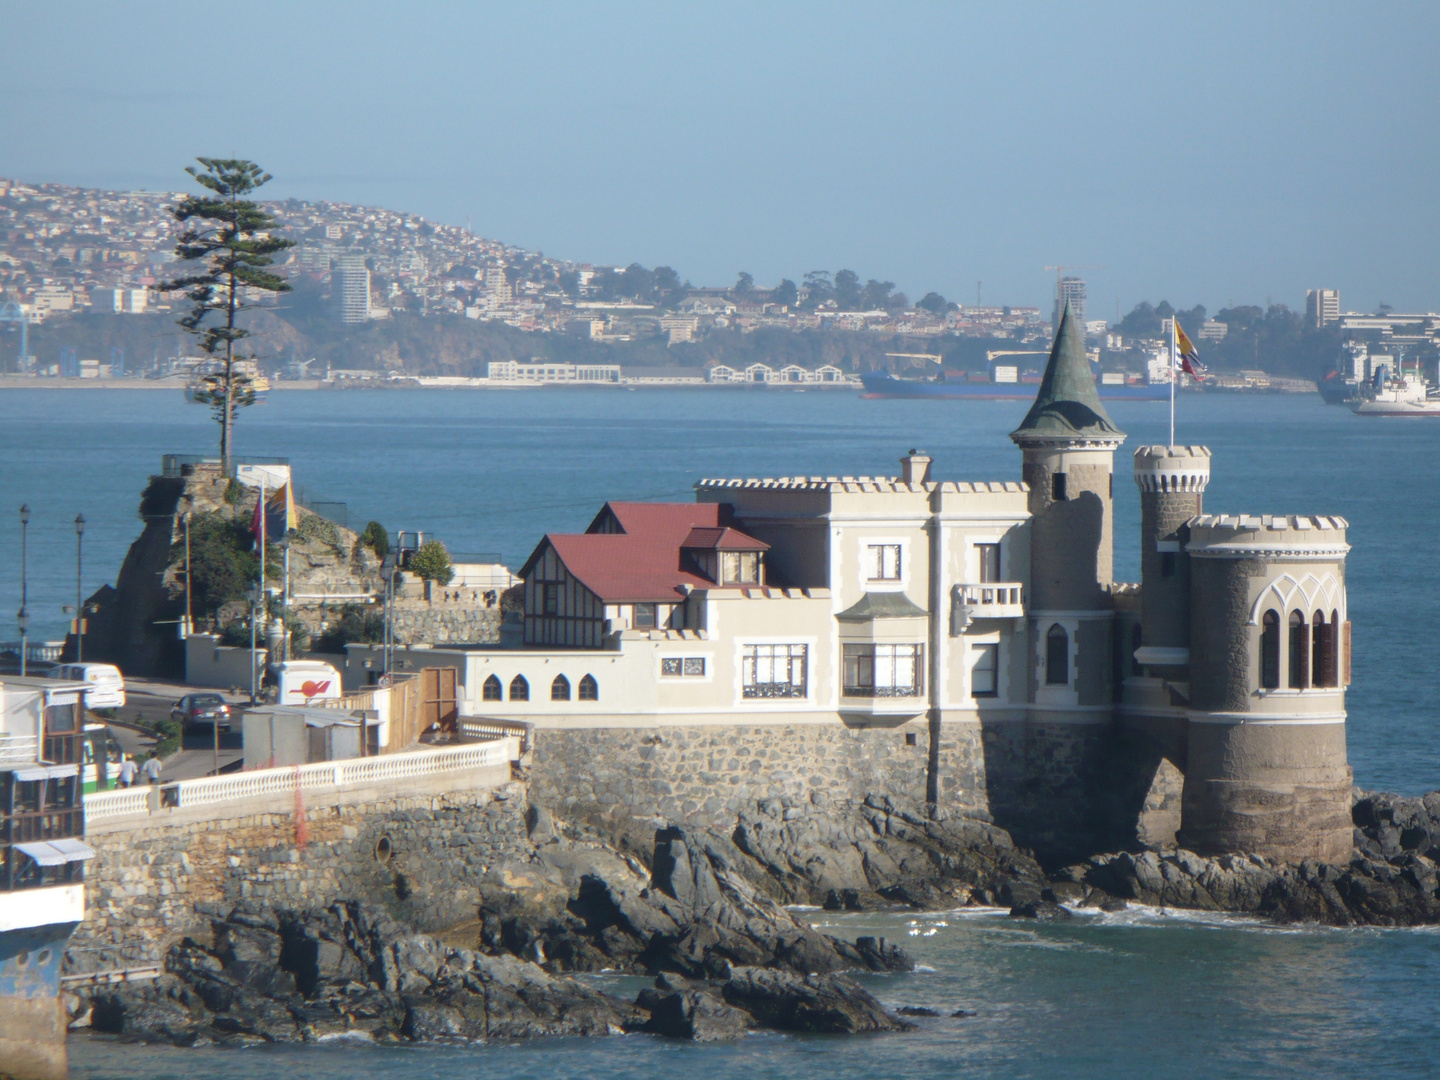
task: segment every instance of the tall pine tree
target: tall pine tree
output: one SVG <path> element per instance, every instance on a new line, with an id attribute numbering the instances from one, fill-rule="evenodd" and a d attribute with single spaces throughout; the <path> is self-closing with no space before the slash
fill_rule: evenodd
<path id="1" fill-rule="evenodd" d="M 211 407 L 221 428 L 220 453 L 226 474 L 231 472 L 234 425 L 239 409 L 254 403 L 256 394 L 252 378 L 236 364 L 256 357 L 237 353 L 237 346 L 250 332 L 237 324 L 237 317 L 246 306 L 240 293 L 245 287 L 277 293 L 291 289 L 286 280 L 269 270 L 275 255 L 295 245 L 292 240 L 270 235 L 276 219 L 247 197 L 273 177 L 248 159 L 196 158 L 204 170 L 191 166 L 185 170 L 210 194 L 184 197 L 169 212 L 186 227 L 174 251 L 179 259 L 203 266 L 196 272 L 164 284 L 166 291 L 185 291 L 192 308 L 178 323 L 197 337 L 201 349 L 217 363 L 200 379 L 195 399 Z"/>

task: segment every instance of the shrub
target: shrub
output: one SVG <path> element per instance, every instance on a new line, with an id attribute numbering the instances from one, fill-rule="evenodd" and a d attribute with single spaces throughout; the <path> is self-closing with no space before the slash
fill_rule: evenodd
<path id="1" fill-rule="evenodd" d="M 371 520 L 364 528 L 360 535 L 360 541 L 374 552 L 376 557 L 383 560 L 389 552 L 389 542 L 388 533 L 380 522 Z"/>
<path id="2" fill-rule="evenodd" d="M 302 512 L 296 532 L 304 540 L 321 542 L 336 550 L 340 550 L 340 537 L 338 528 L 332 521 L 313 513 Z"/>
<path id="3" fill-rule="evenodd" d="M 330 622 L 323 634 L 313 640 L 314 651 L 325 653 L 342 653 L 347 643 L 374 643 L 383 641 L 385 626 L 383 613 L 375 610 L 365 610 L 356 605 L 346 605 L 341 611 L 338 618 Z"/>
<path id="4" fill-rule="evenodd" d="M 423 579 L 437 582 L 443 585 L 448 584 L 454 576 L 453 566 L 447 550 L 439 540 L 431 540 L 423 544 L 410 558 L 406 569 Z"/>

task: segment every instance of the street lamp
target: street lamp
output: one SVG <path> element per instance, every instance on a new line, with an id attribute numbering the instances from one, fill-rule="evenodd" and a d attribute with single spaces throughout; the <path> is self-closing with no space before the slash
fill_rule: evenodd
<path id="1" fill-rule="evenodd" d="M 27 504 L 22 504 L 19 513 L 22 529 L 22 600 L 17 616 L 20 628 L 21 642 L 20 673 L 23 678 L 27 672 L 27 662 L 28 646 L 27 642 L 29 621 L 28 606 L 27 553 L 28 545 L 28 525 L 31 511 Z"/>
<path id="2" fill-rule="evenodd" d="M 82 596 L 83 548 L 83 536 L 86 524 L 85 516 L 81 513 L 76 516 L 74 523 L 77 540 L 77 556 L 76 631 L 76 662 L 83 662 L 83 637 L 85 625 Z"/>

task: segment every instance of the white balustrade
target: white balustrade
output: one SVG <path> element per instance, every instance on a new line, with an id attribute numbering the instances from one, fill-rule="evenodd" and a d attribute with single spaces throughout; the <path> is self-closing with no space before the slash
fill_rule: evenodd
<path id="1" fill-rule="evenodd" d="M 970 609 L 973 618 L 1008 618 L 1024 616 L 1023 593 L 1023 584 L 1018 582 L 992 582 L 988 583 L 966 583 L 955 585 L 958 603 Z"/>
<path id="2" fill-rule="evenodd" d="M 302 792 L 319 792 L 453 772 L 507 765 L 519 757 L 519 738 L 509 737 L 483 743 L 306 765 L 265 769 L 177 782 L 162 786 L 164 809 L 200 807 L 294 793 L 298 787 Z M 91 793 L 84 798 L 87 820 L 96 821 L 149 813 L 149 786 L 137 788 Z"/>

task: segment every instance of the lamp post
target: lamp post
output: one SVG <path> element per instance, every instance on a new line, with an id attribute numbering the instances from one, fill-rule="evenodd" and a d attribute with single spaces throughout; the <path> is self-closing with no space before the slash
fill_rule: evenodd
<path id="1" fill-rule="evenodd" d="M 83 553 L 83 536 L 86 524 L 85 516 L 81 513 L 76 516 L 74 523 L 77 540 L 77 564 L 76 635 L 76 662 L 83 662 L 83 639 L 85 624 L 82 597 Z"/>
<path id="2" fill-rule="evenodd" d="M 22 530 L 22 558 L 21 562 L 22 580 L 22 596 L 20 608 L 17 615 L 21 639 L 20 673 L 23 678 L 27 672 L 29 615 L 28 606 L 27 554 L 28 544 L 28 525 L 31 511 L 27 504 L 22 504 L 19 513 Z"/>

